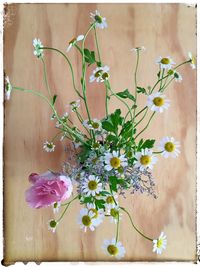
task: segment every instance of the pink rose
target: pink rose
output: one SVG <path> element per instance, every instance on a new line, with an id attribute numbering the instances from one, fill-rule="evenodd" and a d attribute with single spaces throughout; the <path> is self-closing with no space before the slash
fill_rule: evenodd
<path id="1" fill-rule="evenodd" d="M 33 184 L 25 193 L 26 200 L 31 207 L 34 208 L 40 208 L 49 206 L 54 203 L 57 202 L 63 201 L 69 198 L 71 195 L 73 188 L 72 183 L 69 177 L 64 175 L 56 174 L 55 174 L 51 172 L 46 172 L 46 173 L 39 175 L 35 173 L 32 173 L 29 177 L 29 181 Z"/>

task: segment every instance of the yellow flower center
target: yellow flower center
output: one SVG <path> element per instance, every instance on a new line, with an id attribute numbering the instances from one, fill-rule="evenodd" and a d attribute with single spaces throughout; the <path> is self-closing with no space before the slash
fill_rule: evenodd
<path id="1" fill-rule="evenodd" d="M 173 75 L 174 73 L 175 72 L 171 69 L 170 69 L 167 74 L 169 75 Z"/>
<path id="2" fill-rule="evenodd" d="M 82 217 L 82 222 L 84 226 L 90 226 L 91 224 L 91 218 L 87 215 L 86 215 Z"/>
<path id="3" fill-rule="evenodd" d="M 168 58 L 162 58 L 161 61 L 161 63 L 166 65 L 170 63 L 170 59 Z"/>
<path id="4" fill-rule="evenodd" d="M 175 148 L 175 145 L 171 142 L 167 142 L 164 147 L 167 152 L 173 152 Z"/>
<path id="5" fill-rule="evenodd" d="M 117 218 L 119 214 L 119 211 L 113 208 L 110 210 L 110 215 L 115 218 Z"/>
<path id="6" fill-rule="evenodd" d="M 164 103 L 164 99 L 160 97 L 155 97 L 153 100 L 154 105 L 159 106 L 159 107 L 163 105 Z"/>
<path id="7" fill-rule="evenodd" d="M 54 220 L 51 220 L 49 223 L 49 224 L 51 228 L 55 228 L 57 224 L 58 223 Z"/>
<path id="8" fill-rule="evenodd" d="M 94 158 L 93 160 L 92 158 L 92 163 L 96 164 L 96 163 L 98 159 L 99 158 Z"/>
<path id="9" fill-rule="evenodd" d="M 92 122 L 92 126 L 94 129 L 98 129 L 99 127 L 99 123 L 97 122 Z"/>
<path id="10" fill-rule="evenodd" d="M 106 203 L 109 204 L 113 204 L 114 202 L 114 200 L 112 196 L 108 196 L 106 199 Z"/>
<path id="11" fill-rule="evenodd" d="M 160 248 L 161 248 L 162 244 L 163 244 L 163 240 L 161 239 L 160 238 L 157 242 L 157 247 Z"/>
<path id="12" fill-rule="evenodd" d="M 92 145 L 92 146 L 94 149 L 98 149 L 100 146 L 101 145 L 97 142 Z"/>
<path id="13" fill-rule="evenodd" d="M 97 78 L 101 76 L 102 70 L 100 70 L 96 72 L 94 76 Z"/>
<path id="14" fill-rule="evenodd" d="M 93 181 L 89 181 L 88 186 L 88 187 L 90 190 L 94 190 L 97 189 L 97 182 L 92 180 Z"/>
<path id="15" fill-rule="evenodd" d="M 102 17 L 98 15 L 94 15 L 96 16 L 94 17 L 96 22 L 98 23 L 102 23 Z"/>
<path id="16" fill-rule="evenodd" d="M 93 218 L 97 218 L 98 216 L 98 211 L 96 209 L 92 208 L 88 211 L 92 211 L 94 214 Z"/>
<path id="17" fill-rule="evenodd" d="M 148 165 L 151 161 L 151 157 L 147 155 L 143 155 L 140 159 L 140 163 L 143 165 Z"/>
<path id="18" fill-rule="evenodd" d="M 109 74 L 105 72 L 105 73 L 102 74 L 102 78 L 105 80 L 107 80 L 109 78 Z"/>
<path id="19" fill-rule="evenodd" d="M 120 167 L 121 161 L 119 158 L 115 157 L 114 157 L 110 159 L 110 165 L 114 168 L 116 169 Z"/>
<path id="20" fill-rule="evenodd" d="M 114 245 L 109 245 L 107 248 L 107 250 L 109 254 L 114 256 L 118 254 L 118 248 Z"/>
<path id="21" fill-rule="evenodd" d="M 51 149 L 53 148 L 53 144 L 49 143 L 48 142 L 47 146 L 50 150 Z"/>

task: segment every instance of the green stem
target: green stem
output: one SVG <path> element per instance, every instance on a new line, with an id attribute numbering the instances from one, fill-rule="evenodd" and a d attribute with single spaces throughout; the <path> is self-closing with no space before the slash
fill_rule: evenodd
<path id="1" fill-rule="evenodd" d="M 78 95 L 79 97 L 83 99 L 83 97 L 78 90 L 75 84 L 75 80 L 74 75 L 73 68 L 71 63 L 67 56 L 61 51 L 59 49 L 48 47 L 41 47 L 40 49 L 46 50 L 50 50 L 55 51 L 63 56 L 67 62 L 70 68 L 70 69 L 72 76 L 72 80 L 74 89 Z"/>
<path id="2" fill-rule="evenodd" d="M 118 216 L 117 221 L 117 225 L 116 238 L 116 242 L 115 240 L 116 244 L 118 242 L 119 232 L 119 212 L 118 214 L 117 218 Z"/>
<path id="3" fill-rule="evenodd" d="M 61 204 L 61 206 L 65 206 L 70 204 L 76 199 L 80 196 L 78 195 L 74 197 L 71 201 Z"/>
<path id="4" fill-rule="evenodd" d="M 145 107 L 141 110 L 135 115 L 135 118 L 141 114 L 144 110 L 148 108 L 147 106 Z"/>
<path id="5" fill-rule="evenodd" d="M 95 40 L 97 49 L 99 62 L 101 63 L 101 58 L 100 51 L 98 43 L 98 37 L 97 36 L 96 27 L 94 27 L 95 35 Z"/>
<path id="6" fill-rule="evenodd" d="M 152 119 L 155 114 L 155 111 L 154 111 L 151 116 L 147 124 L 144 128 L 144 129 L 139 132 L 136 136 L 135 139 L 142 133 L 146 130 L 150 123 Z"/>
<path id="7" fill-rule="evenodd" d="M 82 56 L 83 54 L 81 48 L 76 44 L 74 44 L 74 45 L 80 53 Z"/>
<path id="8" fill-rule="evenodd" d="M 43 65 L 43 71 L 45 84 L 49 95 L 50 99 L 52 99 L 52 95 L 51 92 L 47 78 L 47 75 L 46 66 L 45 62 L 43 58 L 41 58 Z"/>
<path id="9" fill-rule="evenodd" d="M 163 151 L 159 151 L 157 152 L 153 152 L 153 154 L 159 154 L 163 153 Z"/>
<path id="10" fill-rule="evenodd" d="M 146 115 L 148 111 L 148 108 L 147 108 L 143 116 L 135 125 L 135 127 L 142 122 Z"/>
<path id="11" fill-rule="evenodd" d="M 60 134 L 62 134 L 62 131 L 58 133 L 51 139 L 51 142 L 55 142 L 54 141 Z"/>
<path id="12" fill-rule="evenodd" d="M 139 53 L 140 53 L 138 49 L 137 50 L 137 57 L 135 70 L 134 74 L 134 78 L 135 90 L 135 104 L 136 106 L 137 98 L 137 73 L 139 62 Z M 136 112 L 136 107 L 135 105 L 134 112 L 134 114 L 133 125 L 134 123 Z"/>
<path id="13" fill-rule="evenodd" d="M 165 88 L 169 87 L 168 86 L 175 78 L 174 77 L 166 84 L 164 84 L 164 85 L 159 91 L 163 92 L 165 89 Z"/>
<path id="14" fill-rule="evenodd" d="M 148 237 L 141 232 L 134 224 L 129 212 L 124 208 L 122 207 L 119 208 L 121 209 L 127 214 L 134 229 L 142 236 L 146 239 L 150 241 L 153 241 L 153 239 Z"/>

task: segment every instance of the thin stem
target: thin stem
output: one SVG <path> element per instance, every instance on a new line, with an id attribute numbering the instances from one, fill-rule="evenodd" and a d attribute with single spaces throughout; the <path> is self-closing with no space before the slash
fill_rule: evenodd
<path id="1" fill-rule="evenodd" d="M 135 125 L 135 127 L 142 122 L 146 115 L 148 111 L 148 108 L 147 108 L 143 116 Z"/>
<path id="2" fill-rule="evenodd" d="M 61 132 L 58 132 L 51 140 L 51 142 L 55 142 L 54 141 L 60 134 L 62 134 L 62 130 Z"/>
<path id="3" fill-rule="evenodd" d="M 165 85 L 164 83 L 164 85 L 159 91 L 163 92 L 165 88 L 169 87 L 168 86 L 175 78 L 174 77 Z"/>
<path id="4" fill-rule="evenodd" d="M 119 214 L 118 212 L 117 221 L 117 225 L 116 238 L 116 242 L 115 240 L 116 244 L 118 242 L 119 232 Z"/>
<path id="5" fill-rule="evenodd" d="M 71 202 L 72 202 L 80 196 L 78 195 L 74 197 L 71 201 L 61 204 L 61 206 L 63 206 L 71 204 Z"/>
<path id="6" fill-rule="evenodd" d="M 159 154 L 163 153 L 163 151 L 159 151 L 157 152 L 153 152 L 153 154 Z"/>
<path id="7" fill-rule="evenodd" d="M 127 214 L 134 229 L 142 236 L 146 239 L 150 241 L 153 241 L 153 239 L 148 237 L 141 232 L 134 224 L 129 212 L 124 208 L 122 207 L 119 208 L 121 209 Z"/>
<path id="8" fill-rule="evenodd" d="M 95 40 L 97 49 L 99 62 L 101 63 L 101 58 L 100 51 L 98 43 L 98 37 L 97 36 L 96 27 L 94 27 L 95 35 Z"/>
<path id="9" fill-rule="evenodd" d="M 48 47 L 41 47 L 40 49 L 46 50 L 50 50 L 55 51 L 63 56 L 69 65 L 72 76 L 72 80 L 74 89 L 78 95 L 79 97 L 83 99 L 83 97 L 78 90 L 75 84 L 75 80 L 74 75 L 73 68 L 71 63 L 67 56 L 61 51 L 59 49 Z"/>
<path id="10" fill-rule="evenodd" d="M 46 66 L 45 62 L 43 58 L 41 58 L 43 65 L 43 71 L 45 84 L 49 95 L 50 99 L 52 99 L 51 88 L 50 90 L 49 84 L 47 79 L 47 75 Z"/>
<path id="11" fill-rule="evenodd" d="M 83 54 L 83 53 L 80 47 L 76 44 L 74 44 L 74 45 L 80 53 L 82 56 Z"/>
<path id="12" fill-rule="evenodd" d="M 139 132 L 136 136 L 135 139 L 142 133 L 146 130 L 150 123 L 152 119 L 155 114 L 155 111 L 154 111 L 151 116 L 147 124 L 144 128 L 144 129 Z"/>
<path id="13" fill-rule="evenodd" d="M 145 107 L 141 110 L 135 115 L 135 118 L 141 114 L 144 110 L 148 108 L 147 106 Z"/>

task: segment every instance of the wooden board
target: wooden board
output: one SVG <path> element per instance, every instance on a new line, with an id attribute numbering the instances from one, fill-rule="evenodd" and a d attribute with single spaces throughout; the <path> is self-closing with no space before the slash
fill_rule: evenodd
<path id="1" fill-rule="evenodd" d="M 129 49 L 138 46 L 144 46 L 148 49 L 142 53 L 139 69 L 138 83 L 142 86 L 153 85 L 156 80 L 157 66 L 154 61 L 160 56 L 171 56 L 177 63 L 186 60 L 188 51 L 196 52 L 196 11 L 194 7 L 188 7 L 184 4 L 12 4 L 7 7 L 7 12 L 4 31 L 4 68 L 14 85 L 37 90 L 46 93 L 43 79 L 41 62 L 33 56 L 32 40 L 39 37 L 45 45 L 58 48 L 65 51 L 68 41 L 74 37 L 85 32 L 90 22 L 89 13 L 97 9 L 107 18 L 109 28 L 98 31 L 103 60 L 110 68 L 112 86 L 115 91 L 121 91 L 128 87 L 133 93 L 133 73 L 136 57 Z M 108 239 L 114 236 L 115 231 L 109 221 L 104 222 L 94 233 L 90 232 L 82 233 L 76 221 L 81 206 L 77 203 L 73 204 L 54 235 L 47 228 L 47 222 L 53 215 L 51 208 L 47 209 L 34 210 L 28 207 L 25 201 L 24 194 L 29 185 L 27 177 L 32 172 L 42 173 L 48 169 L 59 170 L 62 163 L 67 157 L 62 144 L 58 142 L 55 153 L 45 153 L 42 149 L 43 142 L 55 134 L 54 122 L 49 120 L 51 113 L 50 108 L 40 99 L 34 96 L 19 92 L 14 92 L 10 101 L 5 103 L 4 148 L 4 219 L 5 250 L 4 261 L 8 263 L 19 261 L 80 261 L 111 260 L 101 251 L 101 245 L 104 239 Z M 188 66 L 182 66 L 183 83 L 172 83 L 166 94 L 171 100 L 171 106 L 169 110 L 157 116 L 143 136 L 147 138 L 154 138 L 158 140 L 164 136 L 173 136 L 181 142 L 181 156 L 175 160 L 165 160 L 160 158 L 159 162 L 154 169 L 157 184 L 156 188 L 159 196 L 157 200 L 143 195 L 127 195 L 126 200 L 120 199 L 121 205 L 125 205 L 131 213 L 135 222 L 145 233 L 155 238 L 164 230 L 168 238 L 168 248 L 160 257 L 152 252 L 152 244 L 141 237 L 132 229 L 128 218 L 124 215 L 120 227 L 120 238 L 127 251 L 125 261 L 150 260 L 196 260 L 196 227 L 195 222 L 196 204 L 196 73 Z M 59 95 L 57 106 L 60 113 L 66 111 L 66 104 L 77 98 L 73 90 L 69 69 L 64 60 L 57 54 L 46 51 L 45 56 L 50 84 L 54 93 Z M 88 88 L 89 107 L 93 117 L 100 118 L 104 117 L 104 103 L 105 91 L 102 85 L 90 84 Z M 81 63 L 79 55 L 72 49 L 69 54 L 75 71 L 75 80 L 80 81 Z M 94 37 L 90 35 L 86 44 L 92 50 L 95 46 Z M 113 99 L 110 104 L 110 110 L 113 110 L 121 104 Z M 145 103 L 142 97 L 138 100 L 141 105 Z M 82 114 L 85 118 L 85 110 L 81 108 Z"/>

